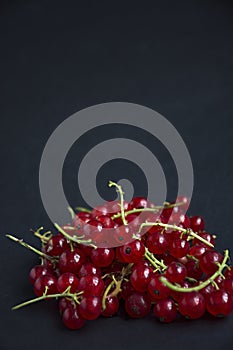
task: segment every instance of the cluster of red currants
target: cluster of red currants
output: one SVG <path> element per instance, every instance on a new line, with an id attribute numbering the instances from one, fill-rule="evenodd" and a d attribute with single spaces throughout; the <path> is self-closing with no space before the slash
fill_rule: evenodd
<path id="1" fill-rule="evenodd" d="M 12 236 L 7 236 L 39 254 L 42 260 L 41 264 L 33 267 L 30 272 L 30 278 L 36 297 L 12 308 L 16 309 L 40 300 L 59 299 L 58 305 L 64 325 L 71 329 L 78 329 L 84 326 L 87 320 L 94 320 L 101 316 L 110 317 L 118 313 L 119 306 L 122 302 L 128 315 L 133 318 L 141 318 L 146 316 L 152 311 L 156 318 L 165 323 L 173 322 L 180 315 L 190 319 L 201 318 L 207 310 L 212 316 L 227 316 L 233 311 L 233 266 L 229 266 L 229 253 L 227 249 L 222 256 L 215 248 L 215 236 L 205 231 L 205 223 L 201 216 L 188 217 L 185 213 L 189 205 L 187 197 L 180 197 L 173 203 L 165 203 L 163 207 L 156 206 L 145 198 L 135 196 L 129 204 L 124 201 L 122 189 L 117 184 L 111 183 L 115 185 L 120 195 L 120 201 L 109 202 L 90 211 L 83 209 L 76 214 L 72 213 L 72 224 L 61 227 L 55 225 L 59 232 L 53 235 L 49 232 L 42 233 L 42 228 L 33 233 L 43 242 L 41 251 Z M 105 237 L 111 235 L 111 247 L 104 246 L 110 241 Z"/>

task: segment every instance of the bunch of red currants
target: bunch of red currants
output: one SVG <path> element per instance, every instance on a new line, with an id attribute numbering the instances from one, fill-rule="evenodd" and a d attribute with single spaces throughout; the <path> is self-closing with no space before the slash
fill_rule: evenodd
<path id="1" fill-rule="evenodd" d="M 143 318 L 152 312 L 161 322 L 170 323 L 181 315 L 189 319 L 201 318 L 207 312 L 218 317 L 229 315 L 233 310 L 233 266 L 229 266 L 229 253 L 226 249 L 223 255 L 215 249 L 215 236 L 205 231 L 205 223 L 201 216 L 188 217 L 186 213 L 190 201 L 185 197 L 178 197 L 175 202 L 157 206 L 142 197 L 135 197 L 128 203 L 124 200 L 122 188 L 111 181 L 110 186 L 115 186 L 120 196 L 120 200 L 106 203 L 91 210 L 80 208 L 77 214 L 71 210 L 72 224 L 61 227 L 55 224 L 58 231 L 54 236 L 50 231 L 42 233 L 42 228 L 33 233 L 41 240 L 42 249 L 39 250 L 11 235 L 6 236 L 32 250 L 40 256 L 41 264 L 33 267 L 29 275 L 36 297 L 14 307 L 13 310 L 40 300 L 58 299 L 58 305 L 64 325 L 70 329 L 78 329 L 83 327 L 87 320 L 94 320 L 101 316 L 112 317 L 118 313 L 120 305 L 123 304 L 126 312 L 131 318 Z"/>

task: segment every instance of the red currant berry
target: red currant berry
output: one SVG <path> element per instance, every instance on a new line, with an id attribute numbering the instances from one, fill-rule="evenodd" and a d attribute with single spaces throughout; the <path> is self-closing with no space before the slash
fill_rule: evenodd
<path id="1" fill-rule="evenodd" d="M 154 315 L 162 322 L 167 323 L 169 323 L 175 320 L 177 315 L 177 312 L 175 304 L 173 300 L 169 299 L 165 299 L 157 302 L 154 307 L 153 310 Z"/>
<path id="2" fill-rule="evenodd" d="M 191 259 L 191 260 L 188 261 L 185 266 L 187 270 L 187 273 L 188 277 L 195 278 L 193 279 L 200 280 L 203 274 L 203 272 L 201 268 L 199 266 L 199 262 L 196 261 Z"/>
<path id="3" fill-rule="evenodd" d="M 104 216 L 108 214 L 108 210 L 107 203 L 106 205 L 102 205 L 96 206 L 96 207 L 92 209 L 91 215 L 93 219 L 95 219 L 99 217 L 100 216 Z"/>
<path id="4" fill-rule="evenodd" d="M 233 266 L 228 267 L 225 271 L 224 274 L 224 276 L 227 278 L 233 278 Z"/>
<path id="5" fill-rule="evenodd" d="M 79 270 L 84 263 L 86 259 L 86 258 L 82 250 L 76 248 L 73 251 L 69 250 L 64 251 L 61 255 L 59 259 L 59 268 L 62 273 L 66 272 L 70 272 L 76 274 L 77 274 Z"/>
<path id="6" fill-rule="evenodd" d="M 206 308 L 205 303 L 205 299 L 203 295 L 199 292 L 195 291 L 193 292 L 183 293 L 183 296 L 181 296 L 178 302 L 178 308 L 180 313 L 187 318 L 191 319 L 195 319 L 199 318 L 204 315 Z"/>
<path id="7" fill-rule="evenodd" d="M 223 289 L 231 295 L 233 295 L 233 277 L 229 277 L 225 279 L 224 278 L 220 285 L 220 289 Z"/>
<path id="8" fill-rule="evenodd" d="M 121 296 L 124 300 L 128 297 L 133 293 L 135 292 L 135 290 L 132 285 L 130 281 L 124 281 L 121 286 Z"/>
<path id="9" fill-rule="evenodd" d="M 205 226 L 204 219 L 200 216 L 192 216 L 194 217 L 190 217 L 190 227 L 194 232 L 203 231 Z"/>
<path id="10" fill-rule="evenodd" d="M 60 298 L 58 305 L 59 310 L 61 314 L 65 311 L 65 309 L 69 307 L 73 307 L 75 304 L 76 303 L 72 300 L 68 299 L 64 297 L 62 298 Z"/>
<path id="11" fill-rule="evenodd" d="M 162 275 L 157 274 L 153 274 L 150 279 L 148 286 L 148 291 L 149 295 L 153 302 L 154 301 L 155 301 L 167 298 L 170 294 L 171 292 L 169 288 L 160 280 L 161 276 Z"/>
<path id="12" fill-rule="evenodd" d="M 208 312 L 214 316 L 218 317 L 225 316 L 229 315 L 233 310 L 233 296 L 228 293 L 222 289 L 221 289 L 213 291 L 211 294 L 208 295 L 207 300 L 207 304 L 206 302 Z"/>
<path id="13" fill-rule="evenodd" d="M 130 277 L 130 281 L 135 290 L 141 292 L 145 292 L 147 289 L 148 284 L 150 280 L 150 275 L 152 274 L 153 270 L 148 266 L 143 263 L 138 263 L 133 266 L 133 269 Z"/>
<path id="14" fill-rule="evenodd" d="M 145 247 L 143 243 L 139 240 L 134 240 L 134 241 L 123 246 L 119 248 L 121 256 L 122 256 L 125 262 L 130 263 L 134 263 L 139 262 L 143 258 L 145 251 Z"/>
<path id="15" fill-rule="evenodd" d="M 199 234 L 198 234 L 201 238 L 205 239 L 205 240 L 213 245 L 215 245 L 215 240 L 212 234 L 208 233 L 204 231 L 203 232 L 199 232 Z M 194 238 L 193 243 L 193 245 L 197 244 L 201 244 L 200 243 L 205 246 L 205 243 L 203 242 L 199 242 L 201 241 L 196 238 Z M 212 249 L 209 247 L 208 245 L 208 249 Z"/>
<path id="16" fill-rule="evenodd" d="M 60 276 L 57 281 L 57 289 L 59 293 L 63 293 L 69 286 L 70 288 L 70 292 L 73 293 L 77 292 L 78 288 L 79 282 L 78 278 L 72 273 L 67 272 L 60 275 Z"/>
<path id="17" fill-rule="evenodd" d="M 98 275 L 96 276 L 101 277 L 101 270 L 100 268 L 93 265 L 92 263 L 88 262 L 82 265 L 78 272 L 78 276 L 79 278 L 84 277 L 88 275 Z"/>
<path id="18" fill-rule="evenodd" d="M 83 317 L 81 317 L 78 311 L 78 308 L 76 307 L 69 307 L 65 309 L 62 316 L 62 320 L 65 326 L 70 329 L 73 330 L 79 329 L 83 327 L 85 325 L 86 321 Z"/>
<path id="19" fill-rule="evenodd" d="M 177 212 L 179 213 L 176 213 L 172 214 L 169 220 L 169 222 L 176 225 L 184 228 L 188 228 L 190 225 L 190 220 L 188 216 L 184 214 Z"/>
<path id="20" fill-rule="evenodd" d="M 87 239 L 88 238 L 91 237 L 93 239 L 95 239 L 99 234 L 102 230 L 103 228 L 103 224 L 99 221 L 95 219 L 91 219 L 93 220 L 87 221 L 89 222 L 85 224 L 83 228 L 83 233 Z"/>
<path id="21" fill-rule="evenodd" d="M 176 238 L 171 242 L 170 247 L 170 253 L 173 257 L 177 258 L 181 258 L 188 254 L 189 252 L 190 247 L 188 242 L 186 239 Z"/>
<path id="22" fill-rule="evenodd" d="M 102 316 L 107 317 L 111 317 L 117 313 L 119 308 L 119 302 L 117 297 L 115 296 L 107 296 L 105 303 L 106 307 L 104 311 L 101 312 Z"/>
<path id="23" fill-rule="evenodd" d="M 194 245 L 190 248 L 189 255 L 193 256 L 197 258 L 198 258 L 202 255 L 208 250 L 207 246 L 205 246 L 201 244 L 196 244 Z"/>
<path id="24" fill-rule="evenodd" d="M 84 319 L 91 320 L 97 319 L 100 316 L 102 307 L 102 302 L 100 298 L 96 296 L 90 296 L 86 297 L 83 297 L 79 305 L 79 313 Z"/>
<path id="25" fill-rule="evenodd" d="M 46 254 L 52 256 L 59 256 L 63 253 L 62 252 L 70 248 L 66 238 L 61 234 L 58 234 L 51 237 L 43 249 Z"/>
<path id="26" fill-rule="evenodd" d="M 172 262 L 167 266 L 166 272 L 166 276 L 169 280 L 170 281 L 174 283 L 179 283 L 183 281 L 186 278 L 187 274 L 187 270 L 185 266 L 179 262 L 174 262 L 176 261 Z"/>
<path id="27" fill-rule="evenodd" d="M 233 266 L 231 266 L 225 270 L 224 275 L 227 279 L 228 278 L 232 277 L 233 279 Z"/>
<path id="28" fill-rule="evenodd" d="M 125 309 L 128 315 L 133 318 L 142 318 L 146 316 L 150 313 L 151 303 L 149 298 L 146 294 L 136 293 L 132 293 L 125 301 Z"/>
<path id="29" fill-rule="evenodd" d="M 106 215 L 102 215 L 98 217 L 98 221 L 102 224 L 104 228 L 114 228 L 115 226 L 115 222 L 111 219 L 112 218 Z"/>
<path id="30" fill-rule="evenodd" d="M 185 196 L 178 196 L 176 200 L 176 203 L 182 203 L 182 205 L 180 205 L 174 208 L 175 209 L 176 209 L 180 212 L 186 212 L 188 210 L 190 203 L 190 198 L 189 198 Z"/>
<path id="31" fill-rule="evenodd" d="M 208 274 L 212 274 L 218 270 L 218 263 L 221 263 L 223 259 L 223 257 L 219 252 L 210 250 L 212 251 L 206 251 L 200 258 L 200 267 L 204 273 Z"/>
<path id="32" fill-rule="evenodd" d="M 127 243 L 131 241 L 132 239 L 132 230 L 130 226 L 131 225 L 126 225 L 128 226 L 120 226 L 115 229 L 113 240 L 114 240 L 116 244 L 118 244 L 122 245 Z"/>
<path id="33" fill-rule="evenodd" d="M 53 274 L 52 270 L 47 267 L 43 265 L 35 265 L 30 271 L 29 275 L 30 283 L 33 284 L 36 280 L 36 279 L 42 275 L 53 275 Z"/>
<path id="34" fill-rule="evenodd" d="M 104 284 L 103 280 L 99 277 L 95 275 L 87 275 L 89 276 L 82 277 L 79 282 L 79 288 L 77 288 L 81 291 L 84 291 L 84 295 L 87 296 L 100 296 L 103 294 L 104 288 Z"/>
<path id="35" fill-rule="evenodd" d="M 50 294 L 56 294 L 57 292 L 57 278 L 51 275 L 41 275 L 41 276 L 37 278 L 33 286 L 34 292 L 38 297 L 42 296 L 45 292 L 49 295 Z M 47 293 L 46 291 L 47 289 Z"/>
<path id="36" fill-rule="evenodd" d="M 88 222 L 91 220 L 91 215 L 90 213 L 82 212 L 81 212 L 76 215 L 75 216 L 73 220 L 73 224 L 74 226 L 77 230 L 77 232 L 81 233 L 83 229 L 83 226 Z"/>
<path id="37" fill-rule="evenodd" d="M 149 234 L 146 243 L 146 245 L 150 252 L 151 252 L 154 254 L 164 254 L 168 249 L 169 245 L 169 241 L 166 233 L 155 232 Z"/>
<path id="38" fill-rule="evenodd" d="M 205 297 L 206 300 L 206 297 L 214 291 L 215 291 L 215 286 L 214 288 L 213 284 L 208 284 L 208 285 L 200 290 L 200 293 L 204 295 L 203 296 Z M 201 282 L 203 281 L 199 282 L 199 284 L 203 283 Z"/>
<path id="39" fill-rule="evenodd" d="M 150 205 L 148 201 L 145 197 L 134 197 L 130 202 L 128 206 L 128 210 L 137 209 L 141 209 L 149 207 Z"/>
<path id="40" fill-rule="evenodd" d="M 171 290 L 170 294 L 173 299 L 178 302 L 180 298 L 184 295 L 184 292 L 180 292 L 172 290 Z M 183 288 L 190 288 L 190 283 L 187 281 L 183 281 L 179 283 L 179 286 Z"/>
<path id="41" fill-rule="evenodd" d="M 98 267 L 106 267 L 110 265 L 113 261 L 115 256 L 114 249 L 112 248 L 96 248 L 98 249 L 93 249 L 91 252 L 90 257 L 93 264 Z"/>

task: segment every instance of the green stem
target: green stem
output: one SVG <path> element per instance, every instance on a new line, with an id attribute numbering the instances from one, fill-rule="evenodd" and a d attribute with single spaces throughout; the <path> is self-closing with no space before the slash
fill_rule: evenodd
<path id="1" fill-rule="evenodd" d="M 108 286 L 105 291 L 103 295 L 102 302 L 102 310 L 104 311 L 106 308 L 106 299 L 108 294 L 112 287 L 115 283 L 114 280 L 108 285 Z"/>
<path id="2" fill-rule="evenodd" d="M 75 210 L 82 212 L 91 213 L 91 210 L 83 207 L 76 207 Z"/>
<path id="3" fill-rule="evenodd" d="M 61 297 L 68 297 L 72 298 L 75 302 L 78 302 L 77 297 L 84 293 L 82 292 L 81 292 L 73 294 L 69 292 L 67 294 L 66 290 L 64 293 L 57 294 L 53 294 L 47 295 L 46 294 L 40 297 L 29 300 L 17 305 L 12 308 L 12 310 L 16 310 L 20 308 L 34 303 L 39 301 L 44 300 L 49 298 L 49 299 Z"/>
<path id="4" fill-rule="evenodd" d="M 200 284 L 200 285 L 188 288 L 178 287 L 178 286 L 171 283 L 164 277 L 160 277 L 161 282 L 162 282 L 168 287 L 172 290 L 179 292 L 187 292 L 198 291 L 204 288 L 208 285 L 214 282 L 214 281 L 218 276 L 222 274 L 222 270 L 227 266 L 226 263 L 229 257 L 229 251 L 227 250 L 225 250 L 224 258 L 221 264 L 219 264 L 218 270 L 209 278 L 205 281 Z"/>
<path id="5" fill-rule="evenodd" d="M 148 249 L 147 247 L 145 250 L 145 254 L 144 256 L 156 269 L 160 271 L 164 271 L 167 267 L 161 259 L 161 261 L 156 258 L 153 253 L 151 253 Z"/>
<path id="6" fill-rule="evenodd" d="M 73 220 L 75 216 L 74 210 L 70 207 L 68 207 L 68 210 L 71 216 L 72 221 Z"/>
<path id="7" fill-rule="evenodd" d="M 26 243 L 21 239 L 18 239 L 18 238 L 8 234 L 6 234 L 6 238 L 7 237 L 12 240 L 18 243 L 28 249 L 32 251 L 42 257 L 47 259 L 48 260 L 54 261 L 54 258 L 38 250 L 32 246 Z"/>
<path id="8" fill-rule="evenodd" d="M 183 234 L 187 234 L 190 236 L 199 240 L 212 248 L 214 248 L 214 245 L 209 242 L 190 229 L 185 229 L 180 227 L 176 225 L 166 224 L 158 222 L 148 222 L 141 224 L 139 231 L 140 233 L 143 227 L 152 226 L 158 226 L 163 227 L 166 229 L 171 229 L 173 230 L 182 232 Z"/>
<path id="9" fill-rule="evenodd" d="M 120 215 L 122 219 L 123 224 L 126 225 L 128 224 L 126 219 L 125 219 L 124 202 L 124 194 L 122 190 L 121 186 L 114 182 L 110 181 L 109 182 L 109 187 L 115 186 L 116 187 L 116 191 L 119 193 L 120 197 L 120 203 L 121 215 Z"/>
<path id="10" fill-rule="evenodd" d="M 125 216 L 136 213 L 145 212 L 154 212 L 159 211 L 159 209 L 167 208 L 171 208 L 182 205 L 183 203 L 184 202 L 181 202 L 173 204 L 169 204 L 162 206 L 156 206 L 152 208 L 137 208 L 127 211 L 125 211 Z M 117 218 L 121 217 L 121 213 L 116 213 L 118 214 L 115 214 L 111 217 L 113 220 Z"/>
<path id="11" fill-rule="evenodd" d="M 51 231 L 48 231 L 42 234 L 40 233 L 43 229 L 43 227 L 41 227 L 35 231 L 33 230 L 30 231 L 33 232 L 34 236 L 40 239 L 42 243 L 42 244 L 46 244 L 52 236 L 52 235 Z"/>
<path id="12" fill-rule="evenodd" d="M 61 233 L 69 240 L 79 244 L 85 244 L 93 247 L 94 248 L 98 248 L 93 244 L 91 239 L 85 240 L 79 239 L 75 236 L 71 236 L 64 231 L 57 223 L 54 223 L 54 225 L 60 233 Z"/>

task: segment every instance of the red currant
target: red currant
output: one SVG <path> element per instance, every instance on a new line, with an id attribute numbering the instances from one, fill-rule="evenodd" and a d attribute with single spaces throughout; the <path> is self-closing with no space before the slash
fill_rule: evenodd
<path id="1" fill-rule="evenodd" d="M 86 296 L 88 297 L 83 297 L 79 305 L 79 313 L 84 319 L 91 320 L 97 319 L 100 316 L 102 307 L 102 299 L 101 301 L 100 297 L 94 296 Z"/>
<path id="2" fill-rule="evenodd" d="M 130 263 L 134 263 L 139 262 L 143 258 L 145 251 L 145 247 L 143 243 L 139 240 L 134 240 L 134 241 L 123 246 L 119 248 L 121 256 L 122 256 L 125 262 Z"/>
<path id="3" fill-rule="evenodd" d="M 183 293 L 183 296 L 181 296 L 178 302 L 178 308 L 180 313 L 187 318 L 191 319 L 195 319 L 200 318 L 204 314 L 206 309 L 205 300 L 204 296 L 199 292 L 195 291 L 193 292 Z"/>
<path id="4" fill-rule="evenodd" d="M 177 315 L 177 312 L 175 304 L 173 300 L 169 299 L 165 299 L 163 300 L 159 300 L 155 305 L 153 309 L 153 312 L 156 317 L 162 322 L 167 323 L 169 323 L 175 320 Z"/>
<path id="5" fill-rule="evenodd" d="M 77 292 L 78 288 L 79 282 L 78 278 L 73 273 L 67 272 L 65 273 L 64 273 L 58 278 L 57 283 L 57 289 L 59 293 L 63 293 L 69 286 L 70 288 L 70 292 L 73 293 Z"/>
<path id="6" fill-rule="evenodd" d="M 65 309 L 62 316 L 62 320 L 65 326 L 70 329 L 74 330 L 82 328 L 85 325 L 86 321 L 83 317 L 81 317 L 78 311 L 78 308 L 76 307 L 69 307 Z"/>
<path id="7" fill-rule="evenodd" d="M 213 291 L 211 294 L 208 295 L 207 300 L 207 308 L 208 312 L 214 316 L 218 317 L 225 316 L 229 315 L 233 310 L 233 296 L 225 291 L 221 289 Z"/>
<path id="8" fill-rule="evenodd" d="M 125 309 L 129 316 L 131 316 L 133 318 L 142 318 L 146 316 L 150 313 L 151 303 L 149 298 L 146 294 L 136 293 L 132 293 L 125 301 Z"/>
<path id="9" fill-rule="evenodd" d="M 57 292 L 57 278 L 51 275 L 41 275 L 41 276 L 37 278 L 33 286 L 34 292 L 38 297 L 42 296 L 45 292 L 49 295 L 50 294 L 56 294 Z M 46 291 L 47 289 L 47 293 Z"/>

